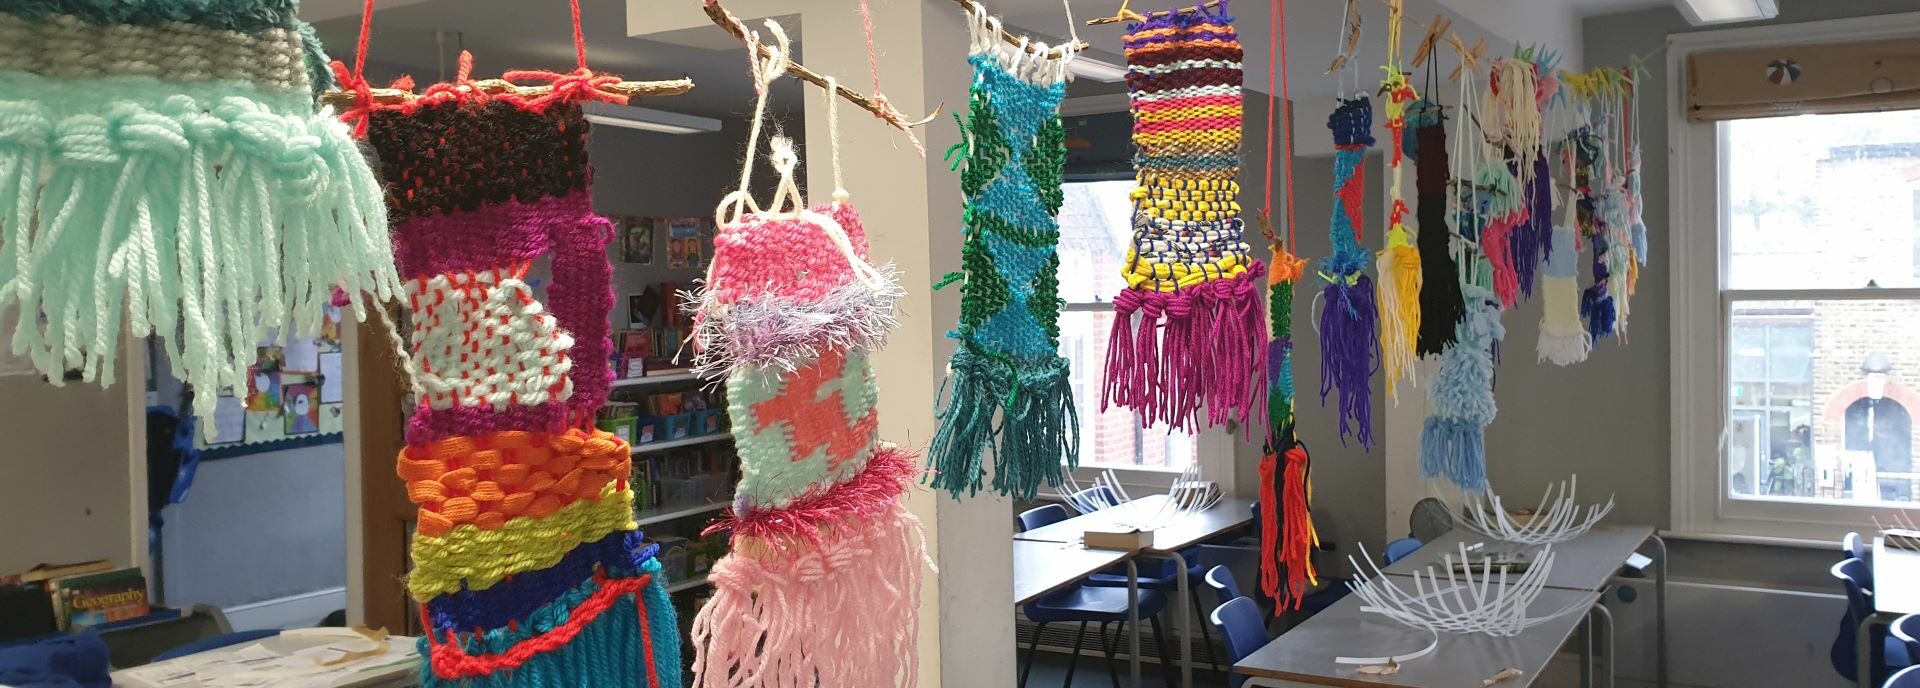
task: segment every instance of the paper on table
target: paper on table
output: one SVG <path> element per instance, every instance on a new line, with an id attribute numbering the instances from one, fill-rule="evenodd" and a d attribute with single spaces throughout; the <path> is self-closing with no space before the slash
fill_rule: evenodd
<path id="1" fill-rule="evenodd" d="M 337 352 L 320 354 L 318 359 L 319 373 L 322 382 L 320 390 L 320 403 L 335 403 L 343 401 L 344 378 L 342 353 Z"/>

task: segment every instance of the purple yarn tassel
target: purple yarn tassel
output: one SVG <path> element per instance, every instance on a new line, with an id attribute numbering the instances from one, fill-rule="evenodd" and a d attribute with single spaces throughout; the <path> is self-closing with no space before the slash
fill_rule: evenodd
<path id="1" fill-rule="evenodd" d="M 1527 187 L 1528 220 L 1514 229 L 1511 239 L 1512 257 L 1521 293 L 1526 300 L 1532 298 L 1537 281 L 1538 269 L 1550 255 L 1552 230 L 1552 195 L 1550 170 L 1543 154 L 1537 154 L 1533 163 L 1533 175 Z"/>
<path id="2" fill-rule="evenodd" d="M 1378 327 L 1374 285 L 1370 277 L 1359 273 L 1350 285 L 1345 278 L 1337 277 L 1326 285 L 1323 291 L 1324 306 L 1320 316 L 1320 342 L 1322 349 L 1322 376 L 1320 395 L 1323 406 L 1332 391 L 1339 390 L 1340 439 L 1344 447 L 1349 433 L 1354 434 L 1364 449 L 1370 449 L 1372 439 L 1370 378 L 1378 364 Z"/>

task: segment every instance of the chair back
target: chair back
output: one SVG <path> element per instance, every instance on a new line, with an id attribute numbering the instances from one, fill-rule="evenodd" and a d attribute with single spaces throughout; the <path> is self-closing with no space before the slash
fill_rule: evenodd
<path id="1" fill-rule="evenodd" d="M 1857 532 L 1848 532 L 1843 538 L 1843 544 L 1842 551 L 1844 556 L 1848 558 L 1855 558 L 1865 560 L 1868 558 L 1864 551 L 1862 536 Z"/>
<path id="2" fill-rule="evenodd" d="M 1892 675 L 1883 686 L 1883 688 L 1920 688 L 1920 666 L 1911 666 Z"/>
<path id="3" fill-rule="evenodd" d="M 1891 632 L 1906 648 L 1910 659 L 1920 662 L 1920 614 L 1911 614 L 1899 618 L 1891 626 Z"/>
<path id="4" fill-rule="evenodd" d="M 1017 532 L 1025 532 L 1065 520 L 1070 517 L 1067 508 L 1059 504 L 1050 504 L 1022 512 L 1017 517 Z"/>
<path id="5" fill-rule="evenodd" d="M 1875 612 L 1871 596 L 1872 585 L 1870 567 L 1859 558 L 1849 558 L 1834 565 L 1831 569 L 1831 574 L 1842 582 L 1845 589 L 1848 603 L 1848 621 L 1855 625 Z"/>
<path id="6" fill-rule="evenodd" d="M 1227 647 L 1230 663 L 1238 663 L 1265 645 L 1269 640 L 1259 607 L 1252 599 L 1243 596 L 1235 598 L 1216 608 L 1210 616 L 1211 622 L 1220 633 Z M 1245 681 L 1247 677 L 1235 675 L 1230 678 L 1230 687 L 1239 688 Z"/>
<path id="7" fill-rule="evenodd" d="M 1075 492 L 1067 497 L 1067 502 L 1074 510 L 1084 514 L 1099 510 L 1109 505 L 1115 504 L 1117 501 L 1111 488 L 1104 486 L 1097 486 Z"/>
<path id="8" fill-rule="evenodd" d="M 1217 565 L 1210 568 L 1204 575 L 1204 581 L 1207 586 L 1213 589 L 1217 597 L 1217 603 L 1223 605 L 1236 598 L 1242 597 L 1241 591 L 1231 572 L 1224 565 Z"/>
<path id="9" fill-rule="evenodd" d="M 1390 565 L 1418 550 L 1423 543 L 1418 539 L 1410 537 L 1392 541 L 1387 544 L 1384 551 L 1385 564 Z"/>

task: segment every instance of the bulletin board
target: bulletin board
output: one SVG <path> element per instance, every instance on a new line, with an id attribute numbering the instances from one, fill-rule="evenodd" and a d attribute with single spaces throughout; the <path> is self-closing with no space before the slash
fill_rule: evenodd
<path id="1" fill-rule="evenodd" d="M 341 312 L 338 306 L 329 306 L 320 336 L 310 340 L 293 337 L 277 338 L 258 344 L 256 361 L 249 367 L 245 389 L 221 396 L 217 401 L 212 439 L 202 436 L 198 440 L 204 461 L 300 447 L 343 442 L 344 421 L 343 364 L 341 345 Z"/>

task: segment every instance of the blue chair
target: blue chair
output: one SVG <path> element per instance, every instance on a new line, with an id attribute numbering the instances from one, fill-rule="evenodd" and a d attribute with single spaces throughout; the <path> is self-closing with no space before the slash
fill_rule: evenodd
<path id="1" fill-rule="evenodd" d="M 1080 622 L 1064 683 L 1070 687 L 1088 623 L 1098 623 L 1111 677 L 1117 686 L 1119 681 L 1114 661 L 1129 619 L 1126 589 L 1090 586 L 1083 583 L 1042 597 L 1021 607 L 1023 614 L 1036 624 L 1033 640 L 1028 649 L 1028 657 L 1020 672 L 1019 685 L 1024 688 L 1034 660 L 1042 631 L 1049 623 Z M 1149 620 L 1154 636 L 1161 642 L 1160 657 L 1171 657 L 1157 615 L 1166 608 L 1167 601 L 1164 592 L 1142 588 L 1138 593 L 1139 615 Z M 1064 520 L 1068 517 L 1067 509 L 1057 503 L 1029 510 L 1017 516 L 1017 531 L 1023 532 Z M 1119 624 L 1120 633 L 1111 644 L 1105 642 L 1109 624 Z M 1168 673 L 1167 684 L 1172 686 L 1171 661 L 1164 661 L 1161 668 Z"/>
<path id="2" fill-rule="evenodd" d="M 1188 580 L 1191 607 L 1199 621 L 1210 668 L 1219 669 L 1206 619 L 1199 603 L 1199 586 L 1205 570 L 1200 548 L 1194 547 L 1180 552 Z M 1177 593 L 1180 568 L 1170 561 L 1139 562 L 1138 586 L 1142 588 Z M 1124 588 L 1128 585 L 1124 567 L 1113 567 L 1104 572 L 1092 574 L 1086 584 L 1096 587 Z M 1112 492 L 1105 485 L 1079 491 L 1068 497 L 1069 502 L 1091 506 L 1097 504 L 1111 503 Z M 1046 508 L 1040 507 L 1022 514 L 1021 518 Z M 1049 505 L 1059 509 L 1064 516 L 1066 509 L 1058 505 Z"/>
<path id="3" fill-rule="evenodd" d="M 1231 600 L 1215 609 L 1210 616 L 1211 623 L 1220 633 L 1225 641 L 1230 659 L 1229 684 L 1231 688 L 1240 688 L 1246 680 L 1245 676 L 1231 675 L 1231 664 L 1236 664 L 1264 646 L 1270 639 L 1263 623 L 1262 614 L 1257 604 L 1245 596 Z"/>
<path id="4" fill-rule="evenodd" d="M 1911 614 L 1898 618 L 1890 627 L 1891 632 L 1907 649 L 1909 659 L 1920 665 L 1920 614 Z"/>
<path id="5" fill-rule="evenodd" d="M 1920 666 L 1906 668 L 1891 676 L 1882 688 L 1920 688 Z"/>
<path id="6" fill-rule="evenodd" d="M 277 629 L 257 629 L 253 630 L 233 632 L 204 638 L 183 644 L 155 655 L 153 662 L 159 662 L 207 651 L 277 636 L 281 632 Z"/>
<path id="7" fill-rule="evenodd" d="M 1409 537 L 1388 542 L 1384 549 L 1384 560 L 1386 565 L 1390 565 L 1418 550 L 1424 544 L 1416 538 Z"/>
<path id="8" fill-rule="evenodd" d="M 1870 567 L 1859 558 L 1850 558 L 1834 565 L 1830 573 L 1842 583 L 1847 595 L 1847 609 L 1840 621 L 1840 627 L 1830 651 L 1830 660 L 1837 672 L 1848 681 L 1857 681 L 1856 657 L 1857 647 L 1856 633 L 1861 621 L 1875 614 L 1869 585 Z M 1873 643 L 1869 664 L 1874 672 L 1869 683 L 1877 685 L 1894 670 L 1914 664 L 1905 644 L 1877 627 L 1870 638 Z"/>
<path id="9" fill-rule="evenodd" d="M 1217 565 L 1208 570 L 1203 578 L 1206 585 L 1214 590 L 1219 605 L 1224 605 L 1232 600 L 1243 596 L 1237 583 L 1229 570 L 1225 566 Z"/>

